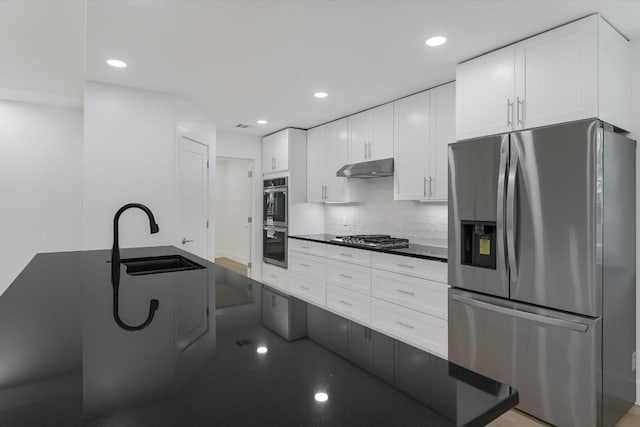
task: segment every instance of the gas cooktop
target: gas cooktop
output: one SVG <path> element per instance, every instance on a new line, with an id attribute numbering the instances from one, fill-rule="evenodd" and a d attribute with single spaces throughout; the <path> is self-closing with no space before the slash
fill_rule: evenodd
<path id="1" fill-rule="evenodd" d="M 405 248 L 409 246 L 409 239 L 395 238 L 388 235 L 374 234 L 372 235 L 357 235 L 337 236 L 332 240 L 351 246 L 358 246 L 370 248 Z"/>

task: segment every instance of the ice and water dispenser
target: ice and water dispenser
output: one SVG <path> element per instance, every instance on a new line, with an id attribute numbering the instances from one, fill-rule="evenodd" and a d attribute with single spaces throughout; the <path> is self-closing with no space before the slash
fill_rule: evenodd
<path id="1" fill-rule="evenodd" d="M 461 247 L 462 253 L 462 264 L 472 266 L 491 269 L 496 269 L 496 222 L 486 221 L 461 221 L 462 237 L 462 243 Z"/>

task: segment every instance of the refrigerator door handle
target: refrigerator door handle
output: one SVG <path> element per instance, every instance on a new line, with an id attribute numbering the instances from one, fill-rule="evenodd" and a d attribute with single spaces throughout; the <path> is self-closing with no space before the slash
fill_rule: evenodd
<path id="1" fill-rule="evenodd" d="M 511 282 L 514 283 L 518 281 L 518 270 L 515 244 L 516 222 L 515 189 L 519 162 L 519 155 L 516 143 L 512 143 L 511 148 L 507 186 L 506 209 L 506 227 L 507 253 L 508 257 Z"/>
<path id="2" fill-rule="evenodd" d="M 519 318 L 551 326 L 561 327 L 567 329 L 579 332 L 586 332 L 588 329 L 588 325 L 583 323 L 565 320 L 510 308 L 492 304 L 482 301 L 455 294 L 451 294 L 451 298 L 455 301 L 467 305 L 506 315 Z"/>
<path id="3" fill-rule="evenodd" d="M 507 282 L 507 262 L 504 237 L 504 222 L 505 200 L 505 189 L 506 179 L 505 181 L 508 160 L 509 144 L 509 138 L 507 137 L 501 143 L 498 179 L 497 200 L 496 228 L 497 248 L 497 254 L 498 266 L 503 282 Z"/>

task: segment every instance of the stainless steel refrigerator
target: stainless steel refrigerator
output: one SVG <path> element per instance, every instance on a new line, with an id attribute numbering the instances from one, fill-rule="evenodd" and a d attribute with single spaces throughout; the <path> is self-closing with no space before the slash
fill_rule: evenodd
<path id="1" fill-rule="evenodd" d="M 597 120 L 588 120 L 452 143 L 449 147 L 449 290 L 449 360 L 514 387 L 520 392 L 520 409 L 553 424 L 561 426 L 612 426 L 635 401 L 635 141 L 614 132 L 611 127 Z"/>

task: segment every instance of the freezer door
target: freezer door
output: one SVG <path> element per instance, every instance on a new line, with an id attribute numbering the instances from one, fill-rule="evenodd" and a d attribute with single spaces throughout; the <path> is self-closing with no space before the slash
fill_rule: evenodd
<path id="1" fill-rule="evenodd" d="M 516 388 L 520 395 L 520 409 L 555 425 L 562 426 L 601 426 L 602 417 L 600 403 L 602 382 L 600 370 L 601 364 L 601 320 L 556 312 L 510 301 L 452 289 L 449 294 L 449 361 Z"/>
<path id="2" fill-rule="evenodd" d="M 509 289 L 505 253 L 504 217 L 505 177 L 509 153 L 509 135 L 501 135 L 449 144 L 449 186 L 448 209 L 449 213 L 448 240 L 448 282 L 452 286 L 508 298 Z M 495 259 L 495 265 L 491 266 L 484 259 L 475 266 L 462 259 L 466 248 L 463 239 L 463 222 L 467 226 L 475 222 L 480 222 L 495 225 L 495 238 L 493 242 L 485 243 L 481 249 L 485 259 Z M 476 254 L 481 250 L 476 247 Z"/>
<path id="3" fill-rule="evenodd" d="M 525 131 L 512 134 L 511 141 L 505 217 L 507 247 L 510 276 L 510 299 L 594 317 L 601 316 L 602 294 L 597 278 L 596 253 L 596 165 L 599 160 L 596 139 L 599 122 L 589 120 Z"/>

